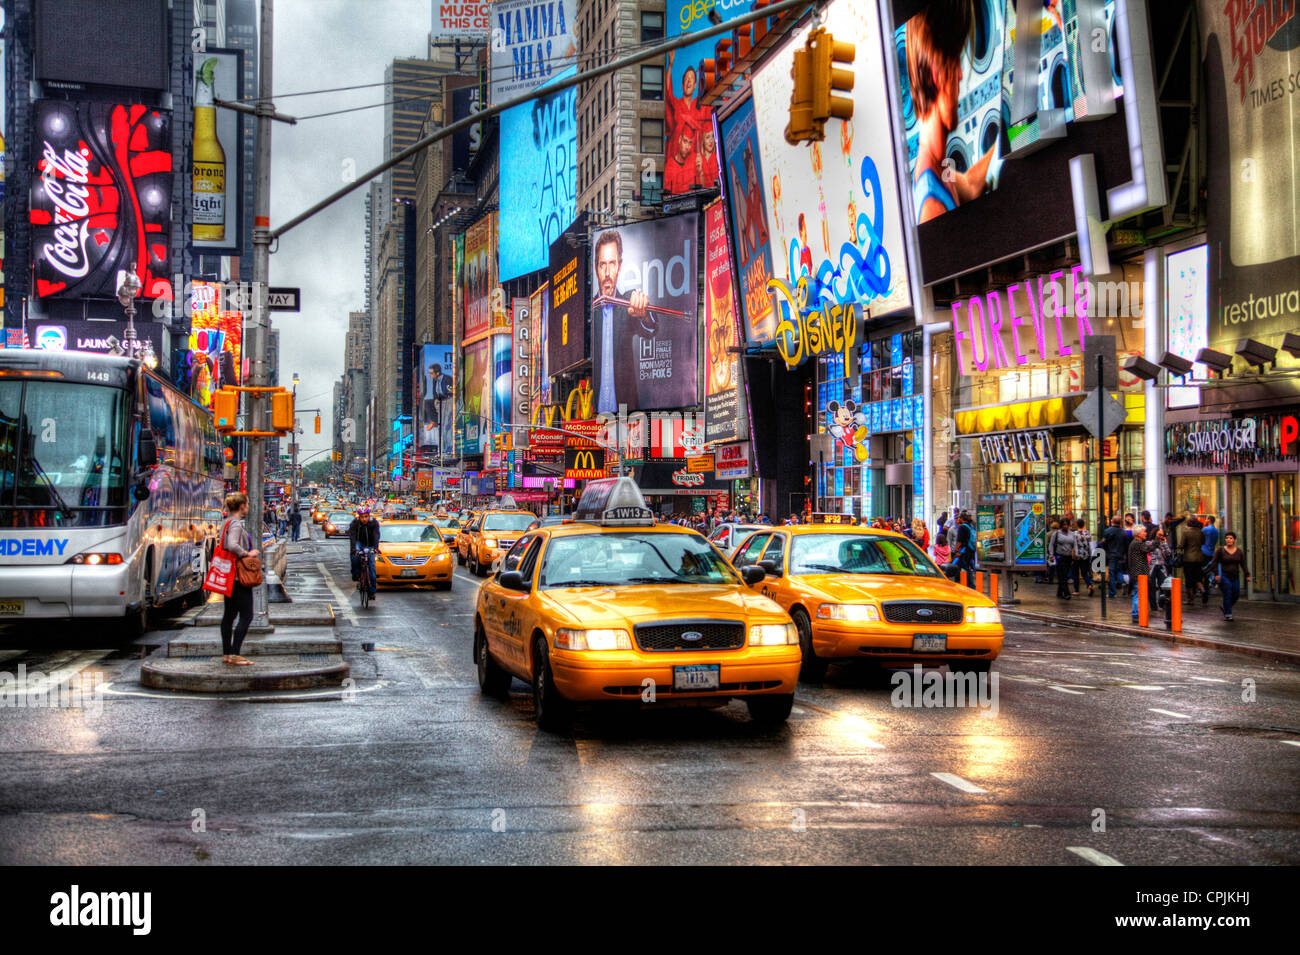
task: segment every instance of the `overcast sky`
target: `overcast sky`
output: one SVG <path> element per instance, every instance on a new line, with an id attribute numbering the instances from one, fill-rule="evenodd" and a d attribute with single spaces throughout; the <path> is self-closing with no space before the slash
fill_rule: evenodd
<path id="1" fill-rule="evenodd" d="M 299 373 L 298 406 L 322 408 L 322 435 L 313 434 L 311 415 L 304 415 L 303 457 L 330 446 L 332 387 L 343 371 L 343 349 L 348 312 L 364 307 L 364 187 L 283 236 L 270 260 L 270 285 L 302 288 L 301 313 L 271 313 L 281 341 L 281 384 L 289 387 L 293 373 Z M 431 0 L 275 0 L 273 83 L 279 112 L 298 117 L 385 102 L 383 86 L 320 95 L 279 98 L 282 94 L 383 82 L 384 68 L 394 57 L 426 57 L 431 15 Z M 381 161 L 384 109 L 374 108 L 303 121 L 295 126 L 275 122 L 272 136 L 271 225 L 277 227 L 342 185 L 345 163 L 351 160 L 358 176 Z"/>

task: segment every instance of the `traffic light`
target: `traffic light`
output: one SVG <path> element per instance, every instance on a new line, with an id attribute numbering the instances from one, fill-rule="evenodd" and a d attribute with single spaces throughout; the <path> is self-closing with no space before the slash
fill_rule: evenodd
<path id="1" fill-rule="evenodd" d="M 793 81 L 790 106 L 790 119 L 785 131 L 785 139 L 791 145 L 822 139 L 819 131 L 815 133 L 813 127 L 813 106 L 812 85 L 813 58 L 811 52 L 806 49 L 794 51 L 791 73 Z"/>
<path id="2" fill-rule="evenodd" d="M 271 397 L 271 429 L 281 433 L 288 433 L 293 431 L 294 423 L 294 399 L 291 392 L 272 392 Z"/>
<path id="3" fill-rule="evenodd" d="M 239 393 L 231 390 L 220 389 L 213 393 L 213 404 L 214 424 L 217 431 L 222 432 L 235 430 L 237 426 L 238 403 Z"/>
<path id="4" fill-rule="evenodd" d="M 853 103 L 850 94 L 854 86 L 854 74 L 850 69 L 837 68 L 836 64 L 852 64 L 855 57 L 855 44 L 845 41 L 835 41 L 832 34 L 824 29 L 817 29 L 809 37 L 812 54 L 812 119 L 817 140 L 823 139 L 822 125 L 833 116 L 842 120 L 851 120 L 853 113 Z"/>
<path id="5" fill-rule="evenodd" d="M 314 428 L 315 434 L 321 434 L 321 418 L 319 414 L 316 414 L 314 424 Z"/>

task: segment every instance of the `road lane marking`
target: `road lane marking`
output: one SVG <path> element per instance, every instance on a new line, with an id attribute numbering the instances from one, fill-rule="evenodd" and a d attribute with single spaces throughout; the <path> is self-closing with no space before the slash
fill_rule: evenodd
<path id="1" fill-rule="evenodd" d="M 1082 691 L 1071 689 L 1058 685 L 1048 685 L 1048 688 L 1062 693 L 1076 695 L 1086 695 Z"/>
<path id="2" fill-rule="evenodd" d="M 112 650 L 100 650 L 58 655 L 59 664 L 52 669 L 32 668 L 28 674 L 28 689 L 38 691 L 53 687 L 57 687 L 69 682 L 81 671 L 109 655 Z M 39 677 L 43 677 L 43 681 Z"/>
<path id="3" fill-rule="evenodd" d="M 1121 684 L 1122 688 L 1134 689 L 1134 690 L 1151 692 L 1154 691 L 1160 691 L 1165 690 L 1166 686 L 1126 684 Z"/>
<path id="4" fill-rule="evenodd" d="M 1300 747 L 1300 740 L 1282 740 L 1281 742 L 1286 743 L 1284 744 Z"/>
<path id="5" fill-rule="evenodd" d="M 970 794 L 979 794 L 986 793 L 987 791 L 964 779 L 956 775 L 944 772 L 933 772 L 929 775 L 963 792 Z"/>
<path id="6" fill-rule="evenodd" d="M 1192 719 L 1190 716 L 1172 711 L 1158 708 L 1149 708 L 1150 711 L 1156 713 L 1180 719 Z"/>
<path id="7" fill-rule="evenodd" d="M 1198 676 L 1192 676 L 1190 679 L 1203 682 L 1222 683 L 1228 683 L 1229 681 L 1223 679 Z"/>
<path id="8" fill-rule="evenodd" d="M 1090 847 L 1072 846 L 1066 846 L 1067 851 L 1074 853 L 1087 861 L 1099 866 L 1122 866 L 1125 865 L 1112 857 Z"/>
<path id="9" fill-rule="evenodd" d="M 351 606 L 350 601 L 334 581 L 332 576 L 321 561 L 317 561 L 316 565 L 320 571 L 324 580 L 335 598 L 341 606 L 341 613 L 350 621 L 353 626 L 358 626 L 359 622 Z"/>

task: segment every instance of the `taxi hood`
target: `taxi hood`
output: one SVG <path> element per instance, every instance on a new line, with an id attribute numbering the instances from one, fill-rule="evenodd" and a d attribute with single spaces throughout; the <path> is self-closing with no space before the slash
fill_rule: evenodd
<path id="1" fill-rule="evenodd" d="M 881 574 L 835 574 L 802 575 L 797 579 L 809 590 L 822 595 L 829 602 L 850 602 L 904 600 L 938 600 L 977 604 L 990 602 L 973 589 L 962 587 L 945 579 Z"/>
<path id="2" fill-rule="evenodd" d="M 612 627 L 673 619 L 709 618 L 743 620 L 750 614 L 785 616 L 780 607 L 760 594 L 737 585 L 685 584 L 635 585 L 613 587 L 555 588 L 542 591 L 541 595 L 554 606 L 557 617 L 567 617 L 569 625 L 577 627 Z"/>

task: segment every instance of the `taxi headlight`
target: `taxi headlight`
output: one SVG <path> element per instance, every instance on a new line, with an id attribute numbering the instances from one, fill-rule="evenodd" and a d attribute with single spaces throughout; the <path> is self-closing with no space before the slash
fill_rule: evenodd
<path id="1" fill-rule="evenodd" d="M 497 545 L 497 540 L 492 538 L 485 538 L 483 542 L 485 547 L 491 548 L 495 548 Z"/>
<path id="2" fill-rule="evenodd" d="M 562 628 L 556 631 L 555 640 L 556 647 L 572 650 L 632 650 L 631 637 L 625 629 L 599 629 L 581 630 Z"/>
<path id="3" fill-rule="evenodd" d="M 798 644 L 798 631 L 794 624 L 774 624 L 750 625 L 748 633 L 748 641 L 751 646 L 773 646 L 793 644 Z"/>
<path id="4" fill-rule="evenodd" d="M 820 605 L 817 610 L 817 617 L 821 619 L 830 619 L 851 622 L 880 621 L 879 608 L 873 604 L 841 604 L 825 603 Z"/>
<path id="5" fill-rule="evenodd" d="M 1000 610 L 995 607 L 967 607 L 965 613 L 965 622 L 973 624 L 1000 624 Z"/>
<path id="6" fill-rule="evenodd" d="M 440 553 L 434 556 L 434 561 L 439 562 L 445 561 L 449 559 L 449 554 L 445 553 Z"/>

